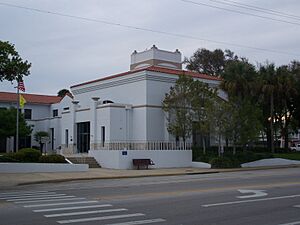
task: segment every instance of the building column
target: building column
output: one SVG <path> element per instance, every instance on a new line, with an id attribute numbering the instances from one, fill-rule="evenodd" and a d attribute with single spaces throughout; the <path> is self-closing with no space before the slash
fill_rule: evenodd
<path id="1" fill-rule="evenodd" d="M 92 112 L 91 129 L 91 141 L 90 146 L 91 150 L 93 150 L 97 149 L 98 136 L 97 131 L 97 113 L 97 108 L 99 101 L 100 98 L 98 97 L 92 97 L 93 103 L 94 103 Z"/>
<path id="2" fill-rule="evenodd" d="M 76 111 L 78 107 L 79 101 L 72 101 L 73 105 L 72 114 L 73 112 L 73 133 L 72 131 L 73 137 L 73 154 L 77 154 L 78 153 L 77 144 L 77 131 L 76 116 Z"/>
<path id="3" fill-rule="evenodd" d="M 126 105 L 125 108 L 126 124 L 126 128 L 125 128 L 126 133 L 125 137 L 127 142 L 128 142 L 132 141 L 131 128 L 131 113 L 130 113 L 132 109 L 132 106 L 130 105 Z"/>

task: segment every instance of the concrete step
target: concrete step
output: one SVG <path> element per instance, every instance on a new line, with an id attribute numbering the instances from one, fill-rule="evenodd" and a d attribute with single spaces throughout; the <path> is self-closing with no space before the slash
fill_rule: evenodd
<path id="1" fill-rule="evenodd" d="M 88 157 L 84 156 L 80 157 L 74 157 L 70 156 L 72 157 L 68 157 L 66 158 L 72 162 L 72 163 L 77 164 L 88 164 L 89 166 L 89 168 L 101 168 L 101 167 L 96 160 L 92 157 Z"/>

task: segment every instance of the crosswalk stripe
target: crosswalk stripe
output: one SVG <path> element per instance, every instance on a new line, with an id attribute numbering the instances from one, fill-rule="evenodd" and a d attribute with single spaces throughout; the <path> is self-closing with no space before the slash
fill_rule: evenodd
<path id="1" fill-rule="evenodd" d="M 13 198 L 29 197 L 38 196 L 51 195 L 51 194 L 55 195 L 57 193 L 55 192 L 45 192 L 41 193 L 34 193 L 18 194 L 2 195 L 0 195 L 0 199 Z"/>
<path id="2" fill-rule="evenodd" d="M 46 217 L 57 217 L 66 216 L 81 215 L 92 214 L 101 213 L 114 212 L 127 211 L 127 209 L 123 208 L 119 208 L 121 209 L 115 209 L 101 210 L 89 211 L 77 212 L 65 213 L 57 214 L 43 215 Z"/>
<path id="3" fill-rule="evenodd" d="M 73 223 L 84 222 L 95 221 L 108 220 L 112 219 L 127 218 L 132 217 L 145 216 L 145 214 L 140 213 L 137 213 L 133 214 L 126 214 L 110 216 L 97 217 L 87 218 L 75 219 L 65 220 L 57 221 L 58 223 L 63 224 Z"/>
<path id="4" fill-rule="evenodd" d="M 31 203 L 48 202 L 63 201 L 67 201 L 82 200 L 87 199 L 85 198 L 77 198 L 66 196 L 66 197 L 55 199 L 38 200 L 36 200 L 30 201 L 32 200 L 26 201 L 19 201 L 13 203 L 20 204 Z"/>
<path id="5" fill-rule="evenodd" d="M 98 203 L 98 201 L 81 201 L 77 202 L 69 202 L 59 203 L 43 204 L 26 205 L 23 207 L 27 208 L 40 207 L 52 206 L 65 205 L 80 204 L 96 203 Z"/>
<path id="6" fill-rule="evenodd" d="M 39 198 L 23 199 L 10 199 L 5 201 L 11 202 L 24 201 L 29 200 L 33 200 L 31 201 L 36 200 L 41 200 L 52 199 L 56 199 L 69 198 L 73 198 L 77 196 L 68 195 L 70 196 L 59 196 L 49 197 L 51 196 L 47 197 Z"/>
<path id="7" fill-rule="evenodd" d="M 58 208 L 42 209 L 37 210 L 33 210 L 33 212 L 46 212 L 61 211 L 65 210 L 82 209 L 93 208 L 97 208 L 112 207 L 112 205 L 110 204 L 101 204 L 103 205 L 98 205 L 82 206 L 68 207 Z"/>
<path id="8" fill-rule="evenodd" d="M 50 197 L 66 196 L 66 194 L 58 194 L 54 195 L 49 195 L 37 196 L 33 196 L 27 197 L 29 196 L 23 197 L 19 197 L 7 198 L 3 198 L 6 199 L 8 201 L 19 201 L 31 199 L 33 200 L 36 199 L 40 199 L 45 198 L 43 199 Z"/>
<path id="9" fill-rule="evenodd" d="M 23 194 L 28 194 L 43 193 L 49 193 L 49 191 L 21 191 L 17 192 L 6 192 L 0 193 L 0 196 L 12 195 Z"/>
<path id="10" fill-rule="evenodd" d="M 147 220 L 133 221 L 125 222 L 121 223 L 107 224 L 105 225 L 133 225 L 148 224 L 153 223 L 164 222 L 167 220 L 159 218 L 157 219 L 151 219 Z"/>

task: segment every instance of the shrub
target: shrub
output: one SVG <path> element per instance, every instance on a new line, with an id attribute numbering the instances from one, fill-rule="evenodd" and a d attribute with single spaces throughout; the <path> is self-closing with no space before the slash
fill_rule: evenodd
<path id="1" fill-rule="evenodd" d="M 217 158 L 213 158 L 210 162 L 211 166 L 211 168 L 235 168 L 240 167 L 240 162 L 239 164 L 238 160 L 226 157 L 215 157 Z"/>
<path id="2" fill-rule="evenodd" d="M 40 156 L 39 161 L 41 163 L 66 163 L 65 158 L 64 156 L 56 154 L 52 154 L 50 155 L 44 155 Z"/>
<path id="3" fill-rule="evenodd" d="M 22 162 L 38 162 L 39 159 L 41 155 L 41 152 L 38 150 L 30 148 L 23 148 L 25 149 L 21 149 L 16 153 L 14 154 L 14 158 L 19 161 Z"/>
<path id="4" fill-rule="evenodd" d="M 14 154 L 12 153 L 8 153 L 10 154 L 1 155 L 0 158 L 0 162 L 17 162 L 19 161 L 14 158 Z"/>

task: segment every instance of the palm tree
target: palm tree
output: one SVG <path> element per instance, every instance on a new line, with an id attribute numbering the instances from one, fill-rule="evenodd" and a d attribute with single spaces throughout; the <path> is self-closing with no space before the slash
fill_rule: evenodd
<path id="1" fill-rule="evenodd" d="M 287 150 L 288 146 L 289 132 L 289 128 L 291 121 L 292 121 L 295 109 L 295 103 L 299 100 L 297 97 L 296 80 L 294 75 L 289 70 L 288 66 L 282 66 L 277 69 L 276 73 L 278 78 L 277 99 L 278 104 L 277 111 L 278 115 L 276 120 L 280 121 L 281 134 L 284 139 L 284 146 Z"/>
<path id="2" fill-rule="evenodd" d="M 221 88 L 227 92 L 229 96 L 229 98 L 234 97 L 232 98 L 242 99 L 246 97 L 248 98 L 254 94 L 256 85 L 255 85 L 257 74 L 254 66 L 245 60 L 241 61 L 232 61 L 228 63 L 223 74 L 224 79 L 221 84 Z"/>
<path id="3" fill-rule="evenodd" d="M 265 112 L 267 117 L 267 123 L 269 122 L 270 123 L 269 127 L 270 131 L 270 145 L 272 153 L 276 152 L 275 151 L 274 146 L 274 94 L 278 86 L 278 80 L 276 74 L 276 69 L 274 64 L 267 64 L 265 65 L 261 65 L 259 69 L 259 72 L 261 80 L 260 85 L 261 95 L 263 100 L 261 101 L 266 104 L 264 108 L 267 111 L 268 111 L 269 108 L 269 113 Z"/>

